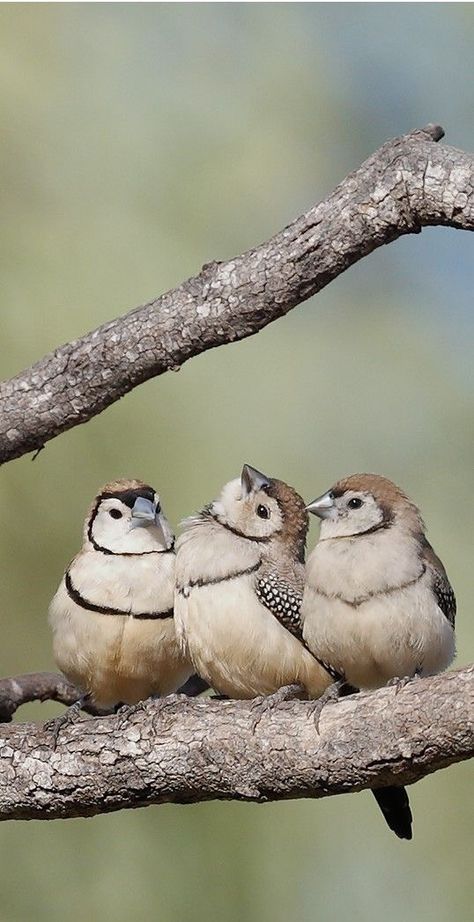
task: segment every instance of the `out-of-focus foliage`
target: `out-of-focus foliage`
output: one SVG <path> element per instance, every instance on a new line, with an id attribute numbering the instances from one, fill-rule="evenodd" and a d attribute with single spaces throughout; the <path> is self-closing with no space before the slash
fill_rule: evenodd
<path id="1" fill-rule="evenodd" d="M 263 240 L 320 197 L 388 137 L 437 119 L 446 127 L 450 144 L 472 150 L 472 55 L 474 15 L 472 4 L 383 4 L 3 5 L 0 9 L 1 194 L 2 378 L 14 373 L 50 349 L 178 283 L 211 259 L 224 259 Z M 245 461 L 291 481 L 309 500 L 345 473 L 362 470 L 382 471 L 404 486 L 422 507 L 433 543 L 446 564 L 459 600 L 459 663 L 473 659 L 472 578 L 472 384 L 468 346 L 472 338 L 473 240 L 459 232 L 431 229 L 371 255 L 315 299 L 250 340 L 209 353 L 139 389 L 92 422 L 50 443 L 33 464 L 28 457 L 1 468 L 2 675 L 53 667 L 46 616 L 48 602 L 69 558 L 78 550 L 85 508 L 103 481 L 122 475 L 140 476 L 157 485 L 173 522 L 211 498 Z M 2 825 L 0 907 L 1 922 L 107 919 L 274 922 L 345 918 L 441 922 L 469 919 L 472 905 L 472 767 L 465 763 L 412 787 L 416 837 L 411 845 L 391 837 L 369 795 L 259 807 L 231 804 L 157 808 L 80 821 Z M 20 714 L 39 720 L 55 712 L 52 706 L 36 705 Z"/>

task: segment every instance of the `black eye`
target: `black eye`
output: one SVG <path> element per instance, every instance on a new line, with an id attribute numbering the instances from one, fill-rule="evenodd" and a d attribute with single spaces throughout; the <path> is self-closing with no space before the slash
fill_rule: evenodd
<path id="1" fill-rule="evenodd" d="M 348 507 L 354 509 L 360 508 L 363 504 L 363 500 L 357 497 L 352 497 L 348 502 Z"/>
<path id="2" fill-rule="evenodd" d="M 256 513 L 257 511 L 257 515 L 263 519 L 268 519 L 270 516 L 270 510 L 264 505 L 260 504 L 257 508 Z"/>
<path id="3" fill-rule="evenodd" d="M 113 508 L 109 510 L 109 514 L 112 518 L 117 519 L 119 519 L 123 517 L 122 512 L 115 508 Z"/>

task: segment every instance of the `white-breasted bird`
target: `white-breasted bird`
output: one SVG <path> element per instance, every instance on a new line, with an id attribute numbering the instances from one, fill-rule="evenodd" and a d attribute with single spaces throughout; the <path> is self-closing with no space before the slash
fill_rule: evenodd
<path id="1" fill-rule="evenodd" d="M 419 510 L 399 488 L 386 478 L 373 474 L 356 474 L 339 481 L 326 493 L 308 505 L 308 510 L 322 519 L 319 541 L 308 559 L 306 583 L 302 611 L 304 636 L 310 648 L 315 650 L 353 685 L 359 688 L 377 688 L 397 677 L 436 674 L 450 665 L 455 653 L 454 627 L 456 608 L 455 598 L 444 568 L 425 536 L 425 527 Z"/>
<path id="2" fill-rule="evenodd" d="M 301 685 L 310 699 L 319 697 L 332 681 L 330 674 L 304 647 L 301 640 L 299 613 L 304 582 L 304 556 L 308 519 L 303 499 L 288 485 L 245 465 L 241 477 L 226 484 L 217 500 L 183 523 L 185 528 L 177 543 L 175 612 L 176 630 L 197 671 L 216 691 L 233 698 L 249 698 L 271 694 L 287 685 Z"/>
<path id="3" fill-rule="evenodd" d="M 400 488 L 384 477 L 373 474 L 355 474 L 339 481 L 327 492 L 307 506 L 308 511 L 322 518 L 319 541 L 308 558 L 306 582 L 302 607 L 303 635 L 308 647 L 325 660 L 352 685 L 362 689 L 378 688 L 395 679 L 436 674 L 450 665 L 455 653 L 455 597 L 444 568 L 425 536 L 425 527 L 419 510 Z M 386 792 L 404 789 L 390 788 L 374 791 L 390 825 L 392 820 L 399 835 L 410 839 L 407 822 L 398 823 L 396 816 L 391 816 Z"/>
<path id="4" fill-rule="evenodd" d="M 173 614 L 175 567 L 174 538 L 169 525 L 161 509 L 159 497 L 152 487 L 138 480 L 119 480 L 105 484 L 93 502 L 86 517 L 82 549 L 69 565 L 50 606 L 49 619 L 52 628 L 54 657 L 61 671 L 83 692 L 85 697 L 98 708 L 109 708 L 120 704 L 135 704 L 151 695 L 167 695 L 183 684 L 193 671 L 177 640 Z"/>

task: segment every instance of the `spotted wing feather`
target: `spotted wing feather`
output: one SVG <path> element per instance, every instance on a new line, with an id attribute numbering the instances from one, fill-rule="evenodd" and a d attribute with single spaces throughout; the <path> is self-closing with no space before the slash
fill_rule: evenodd
<path id="1" fill-rule="evenodd" d="M 302 592 L 297 588 L 292 586 L 276 572 L 270 571 L 258 577 L 256 584 L 256 594 L 260 601 L 277 619 L 289 632 L 302 641 L 302 625 L 300 617 L 300 612 L 302 600 Z"/>
<path id="2" fill-rule="evenodd" d="M 255 587 L 256 594 L 261 603 L 270 611 L 283 627 L 299 640 L 305 648 L 328 673 L 336 681 L 342 678 L 335 668 L 326 662 L 320 659 L 309 648 L 303 636 L 301 619 L 300 614 L 303 595 L 303 589 L 292 585 L 273 570 L 260 575 L 256 582 Z"/>
<path id="3" fill-rule="evenodd" d="M 436 574 L 433 581 L 433 590 L 436 596 L 438 605 L 441 610 L 454 629 L 455 626 L 455 619 L 457 607 L 454 592 L 448 580 L 443 578 Z"/>
<path id="4" fill-rule="evenodd" d="M 454 629 L 455 625 L 455 618 L 457 609 L 455 595 L 450 583 L 444 567 L 442 563 L 425 537 L 423 543 L 423 557 L 432 578 L 432 588 L 437 600 L 437 604 Z"/>

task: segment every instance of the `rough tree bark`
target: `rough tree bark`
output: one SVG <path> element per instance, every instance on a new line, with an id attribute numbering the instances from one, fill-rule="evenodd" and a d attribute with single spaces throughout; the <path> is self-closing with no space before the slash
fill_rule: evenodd
<path id="1" fill-rule="evenodd" d="M 200 274 L 147 304 L 58 349 L 0 387 L 0 463 L 39 449 L 50 439 L 96 415 L 139 384 L 170 369 L 176 369 L 191 357 L 213 347 L 248 337 L 322 289 L 328 283 L 372 250 L 405 234 L 418 233 L 424 226 L 441 225 L 474 230 L 474 157 L 448 146 L 434 144 L 445 134 L 439 126 L 431 125 L 387 143 L 337 186 L 329 196 L 261 246 L 223 263 L 214 262 L 204 266 Z"/>
<path id="2" fill-rule="evenodd" d="M 35 724 L 8 724 L 0 726 L 0 819 L 46 819 L 88 815 L 166 802 L 187 803 L 221 798 L 259 802 L 302 797 L 316 798 L 394 784 L 410 784 L 428 774 L 474 755 L 474 666 L 429 679 L 415 680 L 398 692 L 391 687 L 366 695 L 356 695 L 326 707 L 321 715 L 318 733 L 308 712 L 309 703 L 298 701 L 284 703 L 258 717 L 255 701 L 219 701 L 176 696 L 149 702 L 130 716 L 87 718 L 61 731 L 56 750 L 52 751 L 52 734 Z"/>
<path id="3" fill-rule="evenodd" d="M 85 815 L 169 801 L 182 802 L 228 798 L 257 801 L 295 797 L 315 797 L 395 784 L 410 784 L 429 773 L 474 755 L 474 670 L 473 666 L 433 678 L 415 681 L 396 693 L 394 688 L 348 698 L 323 710 L 318 735 L 305 702 L 287 702 L 259 717 L 254 702 L 227 702 L 172 696 L 159 702 L 148 702 L 135 714 L 87 718 L 62 730 L 55 750 L 51 733 L 34 724 L 2 724 L 0 728 L 0 818 L 48 818 Z M 358 260 L 381 245 L 432 224 L 474 230 L 474 159 L 464 152 L 434 144 L 443 137 L 443 129 L 432 125 L 385 144 L 329 195 L 269 241 L 225 263 L 214 262 L 174 290 L 54 352 L 0 387 L 0 464 L 43 446 L 46 441 L 94 416 L 142 382 L 177 366 L 202 351 L 249 336 L 314 294 Z M 23 701 L 50 698 L 67 703 L 77 695 L 72 685 L 51 673 L 0 681 L 0 720 L 8 720 Z"/>

